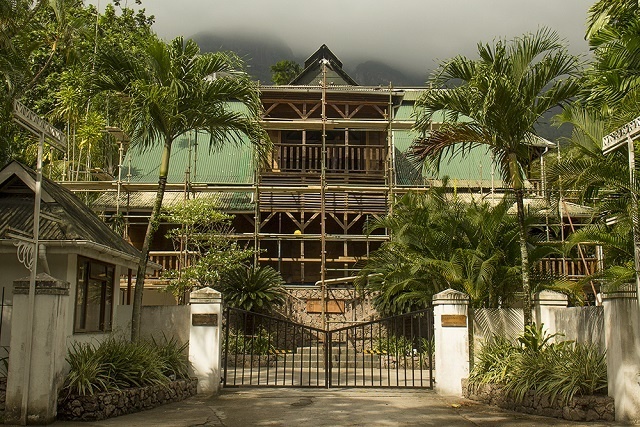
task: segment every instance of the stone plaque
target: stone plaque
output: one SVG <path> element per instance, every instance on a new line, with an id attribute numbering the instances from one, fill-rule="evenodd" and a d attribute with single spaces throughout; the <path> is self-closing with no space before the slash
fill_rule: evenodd
<path id="1" fill-rule="evenodd" d="M 442 314 L 441 317 L 441 323 L 443 327 L 467 327 L 467 315 L 446 315 Z"/>
<path id="2" fill-rule="evenodd" d="M 218 314 L 192 314 L 192 326 L 218 326 Z"/>

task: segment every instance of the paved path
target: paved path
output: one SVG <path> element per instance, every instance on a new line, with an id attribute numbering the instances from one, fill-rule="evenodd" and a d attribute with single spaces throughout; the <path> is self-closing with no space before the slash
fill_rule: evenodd
<path id="1" fill-rule="evenodd" d="M 232 427 L 263 426 L 361 426 L 365 427 L 384 426 L 428 426 L 451 427 L 494 426 L 581 426 L 598 427 L 620 425 L 615 423 L 575 423 L 549 418 L 531 416 L 508 412 L 460 398 L 445 398 L 426 390 L 376 389 L 335 389 L 251 388 L 247 389 L 225 389 L 219 396 L 199 396 L 151 410 L 94 423 L 56 422 L 53 426 L 100 427 L 118 426 L 203 427 L 215 426 Z"/>

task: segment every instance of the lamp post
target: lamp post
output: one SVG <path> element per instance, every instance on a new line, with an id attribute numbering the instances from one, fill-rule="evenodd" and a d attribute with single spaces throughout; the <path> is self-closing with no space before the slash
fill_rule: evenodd
<path id="1" fill-rule="evenodd" d="M 635 161 L 634 138 L 640 137 L 640 117 L 637 118 L 602 138 L 602 150 L 605 155 L 612 152 L 626 144 L 628 149 L 629 179 L 632 204 L 632 225 L 634 248 L 634 265 L 636 280 L 636 289 L 638 304 L 640 305 L 640 229 L 638 214 L 638 198 L 635 189 Z"/>

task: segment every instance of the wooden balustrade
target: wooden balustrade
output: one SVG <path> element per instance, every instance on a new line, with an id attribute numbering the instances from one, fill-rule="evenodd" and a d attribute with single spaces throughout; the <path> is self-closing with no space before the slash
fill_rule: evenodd
<path id="1" fill-rule="evenodd" d="M 386 147 L 380 146 L 352 146 L 326 144 L 326 172 L 340 172 L 344 173 L 359 172 L 383 172 L 386 155 Z M 271 170 L 283 172 L 317 172 L 321 171 L 322 149 L 321 144 L 275 144 L 274 154 L 271 161 Z"/>
<path id="2" fill-rule="evenodd" d="M 155 272 L 147 277 L 153 279 L 159 279 L 162 274 L 164 270 L 174 270 L 180 267 L 180 251 L 149 251 L 149 260 L 162 266 L 161 270 Z"/>
<path id="3" fill-rule="evenodd" d="M 585 258 L 584 262 L 581 258 L 574 259 L 564 258 L 544 258 L 537 262 L 536 267 L 538 271 L 556 276 L 565 276 L 569 278 L 577 278 L 592 274 L 597 271 L 598 265 L 598 260 L 595 258 Z"/>

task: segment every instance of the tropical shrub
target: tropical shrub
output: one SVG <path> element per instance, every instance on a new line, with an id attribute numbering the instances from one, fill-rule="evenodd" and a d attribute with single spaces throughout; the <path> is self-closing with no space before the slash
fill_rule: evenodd
<path id="1" fill-rule="evenodd" d="M 181 345 L 174 339 L 158 342 L 137 341 L 131 342 L 111 337 L 98 344 L 77 342 L 73 344 L 66 358 L 70 366 L 70 370 L 65 380 L 65 388 L 70 394 L 91 395 L 96 393 L 126 388 L 165 384 L 174 379 L 188 378 L 189 368 L 188 356 L 185 351 L 187 344 Z"/>
<path id="2" fill-rule="evenodd" d="M 517 402 L 521 402 L 530 390 L 549 396 L 552 402 L 557 400 L 565 404 L 577 395 L 588 395 L 606 392 L 607 383 L 607 373 L 605 353 L 594 344 L 578 344 L 572 341 L 550 342 L 555 335 L 548 335 L 542 331 L 542 326 L 538 327 L 534 324 L 529 326 L 516 342 L 512 342 L 502 337 L 495 336 L 484 345 L 479 353 L 469 379 L 471 385 L 491 383 L 503 384 L 506 392 Z"/>
<path id="3" fill-rule="evenodd" d="M 276 307 L 284 304 L 286 292 L 283 287 L 284 281 L 280 273 L 271 267 L 267 266 L 263 267 L 246 267 L 241 265 L 226 273 L 222 278 L 219 290 L 223 294 L 225 302 L 230 306 L 248 311 L 267 313 Z"/>

